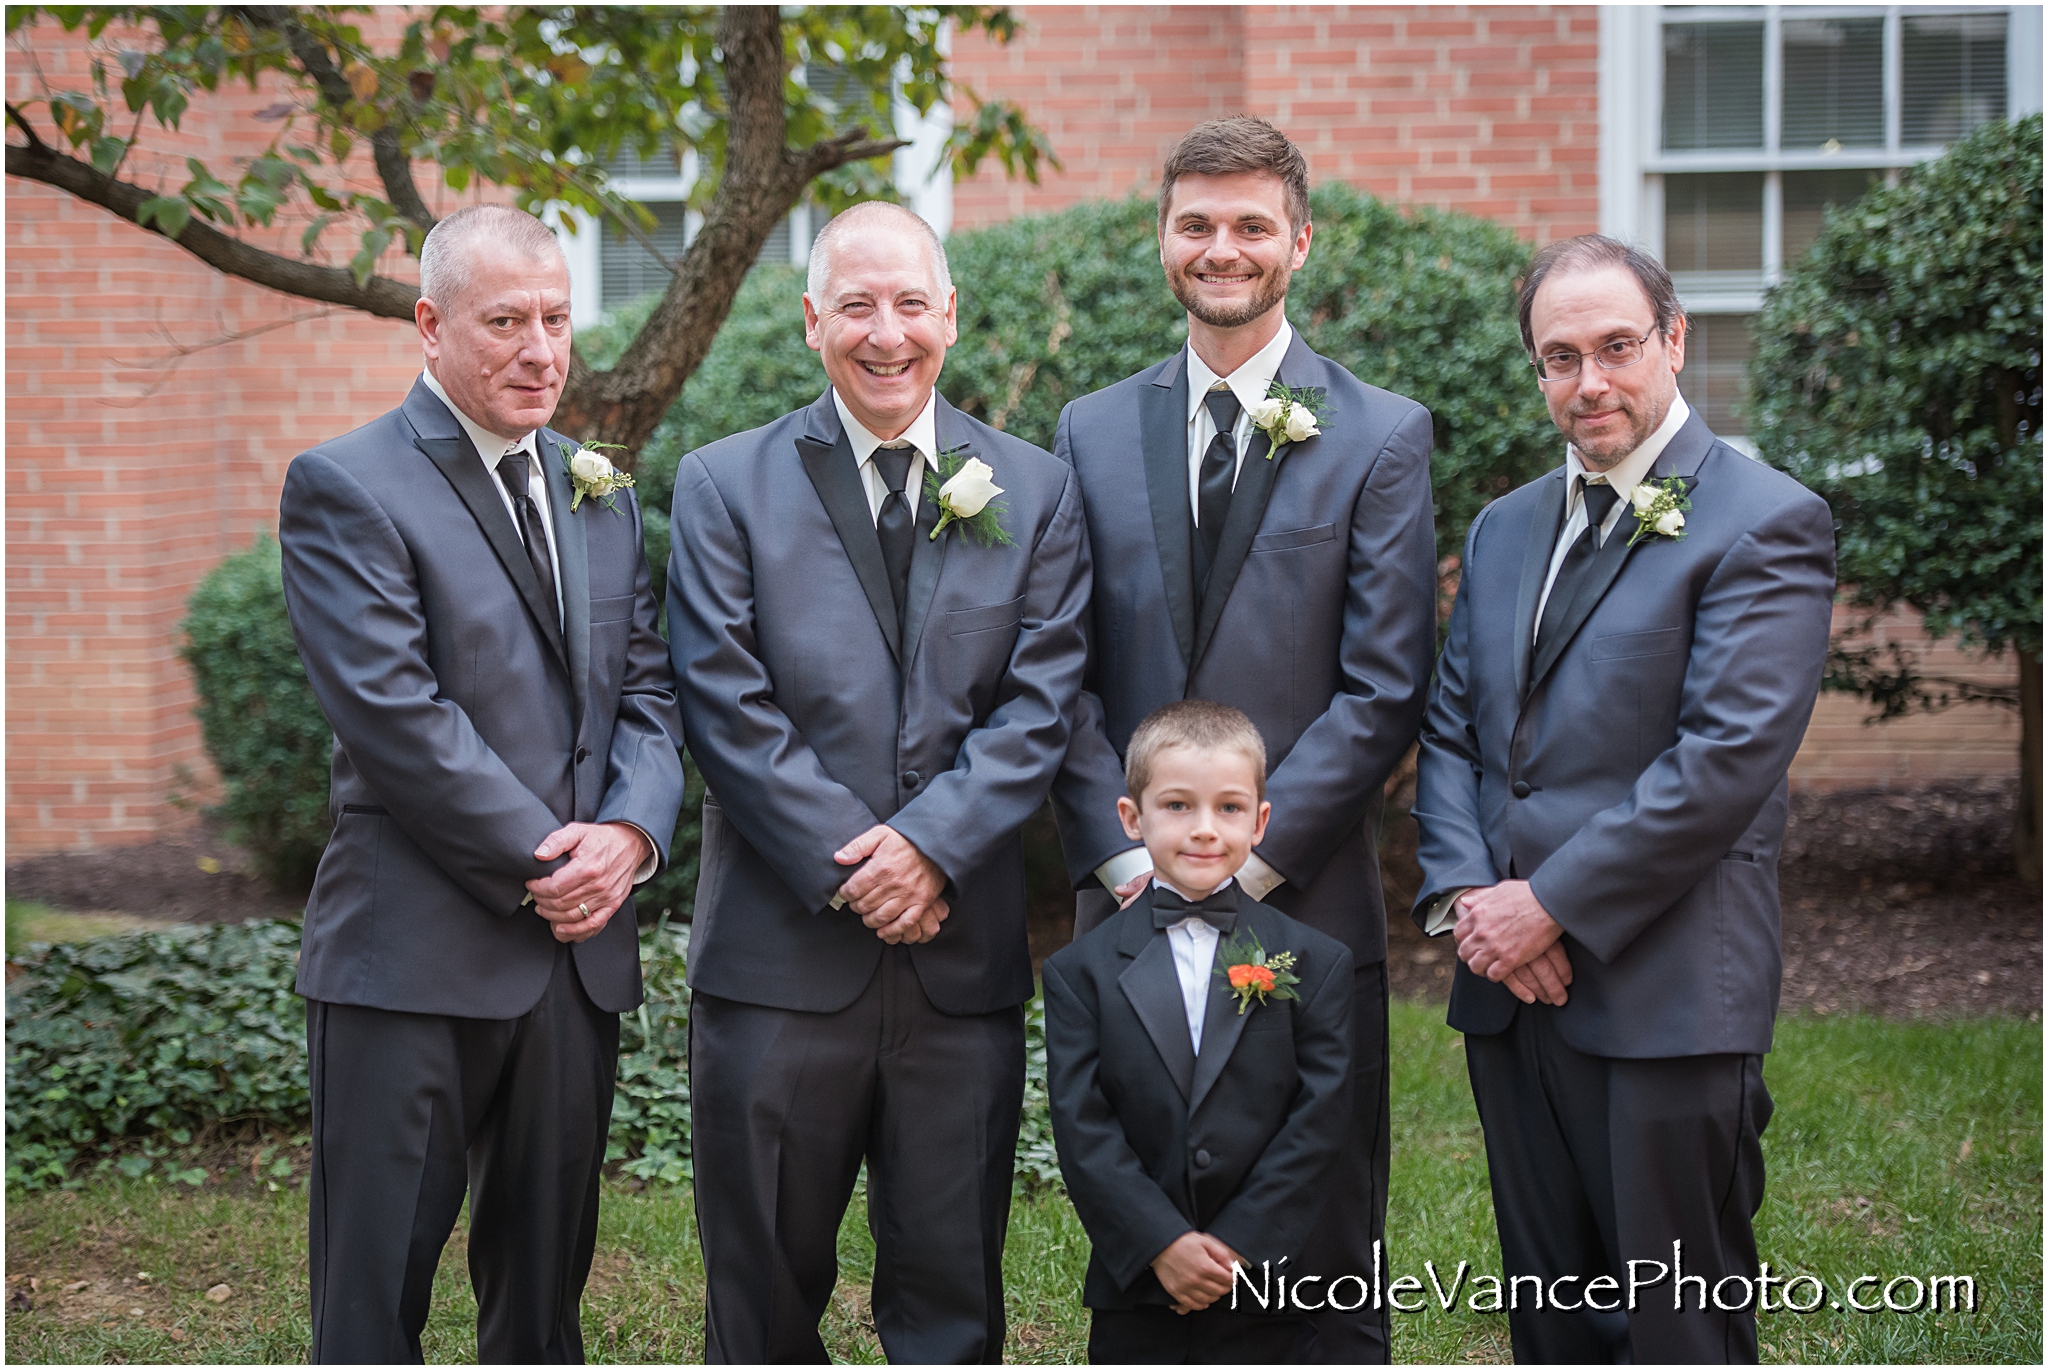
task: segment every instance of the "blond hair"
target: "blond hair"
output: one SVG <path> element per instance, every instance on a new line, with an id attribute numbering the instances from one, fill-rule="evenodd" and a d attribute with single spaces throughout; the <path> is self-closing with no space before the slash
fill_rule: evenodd
<path id="1" fill-rule="evenodd" d="M 1125 768 L 1127 791 L 1140 806 L 1158 757 L 1173 747 L 1187 747 L 1203 750 L 1236 750 L 1253 762 L 1258 797 L 1262 802 L 1265 796 L 1267 756 L 1262 736 L 1248 716 L 1236 708 L 1211 701 L 1190 699 L 1170 703 L 1152 712 L 1137 726 L 1126 749 Z"/>

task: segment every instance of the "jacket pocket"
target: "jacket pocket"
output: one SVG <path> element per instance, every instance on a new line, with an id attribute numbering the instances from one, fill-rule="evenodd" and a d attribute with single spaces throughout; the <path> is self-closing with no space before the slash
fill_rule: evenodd
<path id="1" fill-rule="evenodd" d="M 1249 548 L 1249 553 L 1255 553 L 1286 550 L 1318 544 L 1332 540 L 1335 535 L 1335 523 L 1328 523 L 1318 526 L 1263 534 L 1255 538 Z"/>
<path id="2" fill-rule="evenodd" d="M 630 620 L 632 616 L 635 600 L 633 595 L 593 598 L 590 602 L 590 623 L 595 626 L 600 624 Z"/>
<path id="3" fill-rule="evenodd" d="M 341 811 L 345 815 L 388 816 L 388 810 L 381 806 L 358 804 L 344 804 Z"/>
<path id="4" fill-rule="evenodd" d="M 954 636 L 1011 628 L 1021 622 L 1021 612 L 1024 597 L 1020 596 L 1008 602 L 948 612 L 945 616 L 946 633 Z"/>
<path id="5" fill-rule="evenodd" d="M 1681 627 L 1635 632 L 1594 637 L 1589 655 L 1591 660 L 1621 660 L 1665 655 L 1685 650 L 1688 644 L 1688 630 Z"/>

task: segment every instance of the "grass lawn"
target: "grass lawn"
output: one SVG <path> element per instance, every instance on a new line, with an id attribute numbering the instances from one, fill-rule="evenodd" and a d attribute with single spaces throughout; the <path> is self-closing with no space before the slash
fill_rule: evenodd
<path id="1" fill-rule="evenodd" d="M 1818 1275 L 1837 1299 L 1857 1275 L 1974 1275 L 1980 1306 L 1973 1312 L 1767 1314 L 1762 1322 L 1765 1361 L 2038 1363 L 2041 1358 L 2041 1026 L 1999 1018 L 1935 1024 L 1808 1018 L 1784 1020 L 1765 1075 L 1779 1107 L 1765 1138 L 1769 1181 L 1758 1242 L 1775 1273 Z M 304 1202 L 300 1192 L 230 1193 L 118 1180 L 72 1191 L 9 1195 L 6 1262 L 10 1293 L 17 1302 L 6 1321 L 6 1354 L 13 1362 L 298 1361 L 306 1354 Z M 1397 1003 L 1394 1018 L 1394 1168 L 1391 1187 L 1389 1276 L 1420 1275 L 1431 1258 L 1446 1281 L 1461 1258 L 1478 1274 L 1499 1272 L 1483 1155 L 1458 1043 L 1434 1009 Z M 702 1278 L 687 1190 L 631 1191 L 607 1192 L 597 1263 L 583 1313 L 591 1360 L 693 1362 L 702 1356 Z M 1076 1300 L 1088 1244 L 1063 1197 L 1042 1194 L 1016 1203 L 1006 1261 L 1011 1360 L 1061 1363 L 1083 1358 L 1087 1317 Z M 1438 1309 L 1433 1295 L 1422 1312 L 1395 1316 L 1397 1358 L 1408 1363 L 1508 1360 L 1504 1315 Z M 827 1345 L 846 1362 L 880 1361 L 880 1349 L 865 1319 L 872 1251 L 857 1204 L 841 1232 L 842 1282 L 826 1322 Z M 474 1360 L 473 1311 L 458 1235 L 442 1265 L 426 1355 L 434 1361 Z M 218 1303 L 206 1291 L 230 1286 Z"/>
<path id="2" fill-rule="evenodd" d="M 117 912 L 83 913 L 59 910 L 31 901 L 7 900 L 5 904 L 5 951 L 9 958 L 18 955 L 32 943 L 77 942 L 166 925 L 132 915 Z"/>

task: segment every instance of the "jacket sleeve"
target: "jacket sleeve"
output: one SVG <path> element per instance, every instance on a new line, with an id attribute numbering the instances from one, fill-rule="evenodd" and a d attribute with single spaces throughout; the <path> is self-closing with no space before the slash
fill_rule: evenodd
<path id="1" fill-rule="evenodd" d="M 1377 455 L 1351 516 L 1340 662 L 1343 683 L 1323 714 L 1306 728 L 1268 782 L 1273 817 L 1258 855 L 1300 889 L 1312 884 L 1338 846 L 1359 827 L 1368 806 L 1415 739 L 1423 708 L 1435 643 L 1436 553 L 1430 484 L 1431 417 L 1418 405 L 1396 426 Z"/>
<path id="2" fill-rule="evenodd" d="M 1082 622 L 1092 590 L 1092 568 L 1078 482 L 1065 470 L 1059 498 L 1029 555 L 1026 589 L 1019 630 L 994 704 L 983 724 L 966 735 L 953 764 L 887 821 L 954 881 L 981 866 L 1041 807 L 1068 747 L 1071 715 L 1082 678 L 1086 648 Z"/>
<path id="3" fill-rule="evenodd" d="M 1100 1077 L 1100 1024 L 1090 985 L 1078 992 L 1050 961 L 1043 968 L 1050 1110 L 1062 1175 L 1075 1208 L 1105 1269 L 1119 1289 L 1128 1289 L 1169 1244 L 1194 1228 L 1146 1171 L 1102 1089 Z"/>
<path id="4" fill-rule="evenodd" d="M 607 764 L 606 787 L 596 822 L 629 822 L 646 833 L 655 844 L 660 869 L 665 868 L 684 791 L 681 718 L 668 648 L 656 629 L 658 609 L 644 552 L 642 513 L 631 490 L 623 492 L 633 520 L 634 606 Z"/>
<path id="5" fill-rule="evenodd" d="M 1424 924 L 1427 910 L 1446 893 L 1463 888 L 1490 887 L 1504 877 L 1495 867 L 1484 834 L 1479 792 L 1483 765 L 1476 724 L 1477 708 L 1469 666 L 1472 611 L 1469 590 L 1472 576 L 1465 574 L 1460 581 L 1421 732 L 1417 766 L 1417 789 L 1413 812 L 1420 831 L 1418 855 L 1424 878 L 1412 912 L 1419 926 Z M 1487 509 L 1482 509 L 1468 532 L 1461 563 L 1468 573 L 1474 564 Z"/>
<path id="6" fill-rule="evenodd" d="M 1068 748 L 1051 794 L 1055 820 L 1070 879 L 1076 890 L 1086 886 L 1102 863 L 1139 845 L 1125 833 L 1117 813 L 1117 800 L 1125 795 L 1124 766 L 1107 736 L 1105 711 L 1096 687 L 1097 658 L 1093 640 L 1092 614 L 1084 614 L 1082 622 L 1088 660 L 1076 705 Z M 1072 404 L 1061 411 L 1053 454 L 1074 469 L 1071 441 Z"/>
<path id="7" fill-rule="evenodd" d="M 532 852 L 561 825 L 546 804 L 523 784 L 483 740 L 462 708 L 442 697 L 427 657 L 427 624 L 411 554 L 394 525 L 369 492 L 332 460 L 315 451 L 299 455 L 288 468 L 280 503 L 279 532 L 285 598 L 299 652 L 316 699 L 352 765 L 407 835 L 474 899 L 503 916 L 515 912 L 527 895 L 525 884 L 564 863 L 537 861 Z"/>
<path id="8" fill-rule="evenodd" d="M 1623 802 L 1596 814 L 1530 876 L 1532 892 L 1550 915 L 1603 962 L 1610 962 L 1721 860 L 1782 781 L 1805 732 L 1817 696 L 1829 640 L 1834 582 L 1833 524 L 1827 504 L 1809 493 L 1779 508 L 1739 540 L 1716 567 L 1697 604 L 1691 653 L 1681 693 L 1677 741 L 1644 770 Z"/>
<path id="9" fill-rule="evenodd" d="M 1263 1261 L 1297 1256 L 1322 1210 L 1315 1191 L 1347 1139 L 1352 1109 L 1352 1063 L 1353 961 L 1349 950 L 1339 946 L 1320 980 L 1294 1017 L 1295 1052 L 1300 1079 L 1285 1122 L 1210 1225 L 1209 1231 L 1257 1268 Z"/>
<path id="10" fill-rule="evenodd" d="M 671 651 L 688 749 L 711 791 L 724 799 L 724 815 L 813 913 L 826 910 L 851 871 L 831 859 L 836 848 L 877 824 L 876 816 L 855 793 L 832 778 L 797 727 L 775 702 L 773 682 L 756 646 L 752 565 L 747 544 L 700 457 L 692 452 L 678 464 L 673 505 L 667 605 Z"/>

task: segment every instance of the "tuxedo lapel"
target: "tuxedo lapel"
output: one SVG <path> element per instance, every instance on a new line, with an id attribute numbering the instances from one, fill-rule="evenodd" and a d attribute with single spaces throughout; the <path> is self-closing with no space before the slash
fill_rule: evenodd
<path id="1" fill-rule="evenodd" d="M 536 434 L 536 446 L 546 481 L 555 540 L 563 606 L 563 623 L 575 708 L 574 720 L 579 733 L 585 710 L 590 661 L 590 608 L 589 567 L 585 520 L 593 515 L 591 511 L 571 512 L 574 493 L 560 448 L 544 429 Z M 624 511 L 606 511 L 600 502 L 597 511 L 609 517 L 627 517 Z"/>
<path id="2" fill-rule="evenodd" d="M 1184 664 L 1193 661 L 1195 611 L 1191 510 L 1188 490 L 1187 417 L 1187 383 L 1184 350 L 1167 361 L 1156 378 L 1141 392 L 1138 417 L 1147 487 L 1169 612 Z"/>
<path id="3" fill-rule="evenodd" d="M 1135 957 L 1119 976 L 1118 984 L 1141 1022 L 1184 1101 L 1192 1096 L 1196 1064 L 1172 952 L 1165 935 L 1149 927 L 1149 899 L 1143 901 L 1144 919 L 1131 922 L 1131 934 L 1118 949 Z"/>
<path id="4" fill-rule="evenodd" d="M 886 645 L 901 665 L 903 657 L 894 599 L 868 499 L 850 444 L 834 412 L 829 391 L 810 410 L 805 434 L 796 441 L 802 463 L 836 531 L 843 548 L 874 613 Z"/>
<path id="5" fill-rule="evenodd" d="M 546 601 L 523 544 L 491 476 L 452 413 L 421 383 L 417 383 L 404 408 L 415 430 L 415 443 L 444 475 L 477 522 L 542 635 L 566 669 L 569 665 L 555 605 Z"/>
<path id="6" fill-rule="evenodd" d="M 937 500 L 929 497 L 929 490 L 920 494 L 906 600 L 901 657 L 906 678 L 914 660 L 950 545 L 966 531 L 956 522 L 936 541 L 931 536 L 940 515 Z M 954 452 L 962 462 L 978 457 L 953 407 L 941 397 L 937 400 L 934 429 L 936 445 L 942 450 Z"/>
<path id="7" fill-rule="evenodd" d="M 1538 495 L 1537 504 L 1528 528 L 1523 567 L 1519 583 L 1515 623 L 1514 660 L 1519 699 L 1526 699 L 1531 688 L 1530 666 L 1536 611 L 1564 515 L 1566 479 L 1562 472 L 1556 472 L 1546 479 Z"/>
<path id="8" fill-rule="evenodd" d="M 1202 1048 L 1195 1066 L 1188 1113 L 1192 1117 L 1222 1074 L 1246 1026 L 1250 1013 L 1264 1011 L 1256 1007 L 1241 1015 L 1237 1010 L 1237 1004 L 1223 977 L 1212 975 L 1205 1012 Z"/>

